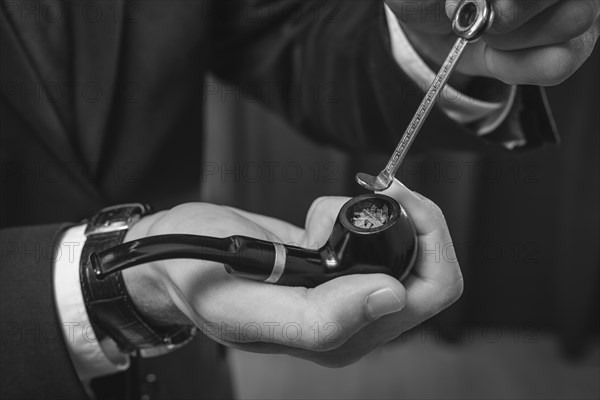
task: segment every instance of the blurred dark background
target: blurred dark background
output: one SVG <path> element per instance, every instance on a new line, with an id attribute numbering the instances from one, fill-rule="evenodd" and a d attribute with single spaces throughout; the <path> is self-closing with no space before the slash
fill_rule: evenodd
<path id="1" fill-rule="evenodd" d="M 599 287 L 600 245 L 600 144 L 600 55 L 598 48 L 589 62 L 565 84 L 548 89 L 549 100 L 563 141 L 561 145 L 525 152 L 509 152 L 489 145 L 477 152 L 444 152 L 433 149 L 425 154 L 412 154 L 397 176 L 409 187 L 434 200 L 445 213 L 465 278 L 465 293 L 458 302 L 424 326 L 416 328 L 352 366 L 335 371 L 283 356 L 265 356 L 230 351 L 238 396 L 242 398 L 600 398 Z M 200 199 L 278 217 L 302 226 L 309 206 L 316 197 L 327 195 L 353 196 L 359 189 L 352 179 L 356 171 L 378 172 L 387 160 L 385 155 L 349 155 L 309 141 L 253 101 L 251 97 L 213 80 L 207 105 L 208 122 Z"/>

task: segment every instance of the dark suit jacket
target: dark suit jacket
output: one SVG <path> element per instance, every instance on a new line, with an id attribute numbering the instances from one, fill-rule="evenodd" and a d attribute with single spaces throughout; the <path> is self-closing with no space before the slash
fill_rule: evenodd
<path id="1" fill-rule="evenodd" d="M 289 119 L 297 128 L 319 141 L 353 149 L 388 149 L 395 144 L 423 95 L 392 60 L 380 1 L 189 1 L 102 2 L 2 1 L 1 69 L 2 243 L 1 293 L 2 333 L 1 397 L 33 397 L 80 398 L 85 395 L 68 357 L 53 302 L 51 250 L 66 222 L 73 223 L 94 213 L 103 206 L 133 201 L 151 202 L 159 209 L 197 199 L 202 147 L 203 99 L 205 92 L 204 77 L 207 70 L 238 87 L 235 91 L 222 91 L 223 101 L 238 101 L 240 96 L 254 96 Z M 122 396 L 149 392 L 163 398 L 231 396 L 226 366 L 218 346 L 204 338 L 169 356 L 137 362 L 128 374 L 114 376 L 111 384 L 93 385 L 111 389 Z M 543 101 L 543 95 L 537 88 L 523 88 L 507 122 L 490 137 L 498 139 L 522 132 L 533 146 L 554 139 L 554 132 Z M 484 144 L 467 128 L 457 126 L 437 111 L 415 144 L 416 152 L 433 146 L 475 149 Z M 159 376 L 156 384 L 142 383 L 144 375 L 151 372 Z"/>

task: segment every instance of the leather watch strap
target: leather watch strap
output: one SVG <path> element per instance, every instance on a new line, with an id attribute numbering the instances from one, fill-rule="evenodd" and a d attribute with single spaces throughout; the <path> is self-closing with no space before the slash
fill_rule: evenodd
<path id="1" fill-rule="evenodd" d="M 113 247 L 123 242 L 129 226 L 149 209 L 140 205 L 124 205 L 119 208 L 113 207 L 103 210 L 90 221 L 86 234 L 87 239 L 82 251 L 80 277 L 82 290 L 87 311 L 96 334 L 100 340 L 107 335 L 113 339 L 122 351 L 143 356 L 151 356 L 163 354 L 173 348 L 184 343 L 192 337 L 196 329 L 191 326 L 176 325 L 166 328 L 153 326 L 147 321 L 136 307 L 129 294 L 121 273 L 114 273 L 103 279 L 97 278 L 90 261 L 90 254 Z M 138 212 L 137 218 L 132 214 Z"/>

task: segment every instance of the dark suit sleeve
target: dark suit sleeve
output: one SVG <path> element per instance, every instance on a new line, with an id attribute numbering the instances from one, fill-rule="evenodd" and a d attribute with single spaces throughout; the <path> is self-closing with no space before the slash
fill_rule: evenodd
<path id="1" fill-rule="evenodd" d="M 222 97 L 223 102 L 253 96 L 285 116 L 295 127 L 316 139 L 352 150 L 386 150 L 395 145 L 422 100 L 423 92 L 402 71 L 392 57 L 382 1 L 365 0 L 339 1 L 260 1 L 219 1 L 220 9 L 213 27 L 212 70 L 219 78 L 237 85 L 237 94 L 225 93 Z M 554 130 L 539 88 L 520 88 L 517 101 L 505 123 L 489 136 L 491 142 L 501 142 L 522 134 L 531 146 L 556 141 Z M 413 149 L 442 148 L 476 149 L 483 143 L 470 128 L 459 125 L 435 109 L 416 142 Z"/>
<path id="2" fill-rule="evenodd" d="M 0 398 L 4 399 L 13 398 L 26 399 L 40 398 L 81 399 L 86 397 L 84 390 L 71 362 L 55 307 L 52 276 L 54 257 L 61 231 L 66 226 L 56 225 L 34 227 L 1 229 L 2 258 L 1 262 L 0 295 L 2 333 L 1 350 Z"/>

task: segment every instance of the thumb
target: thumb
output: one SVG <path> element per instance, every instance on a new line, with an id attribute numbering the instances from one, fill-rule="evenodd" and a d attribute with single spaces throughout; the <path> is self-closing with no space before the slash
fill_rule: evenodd
<path id="1" fill-rule="evenodd" d="M 344 276 L 325 283 L 309 291 L 307 305 L 311 318 L 324 323 L 333 323 L 338 328 L 338 332 L 328 337 L 329 343 L 324 343 L 326 350 L 337 347 L 372 322 L 381 318 L 386 315 L 392 314 L 401 311 L 405 306 L 407 301 L 405 287 L 396 279 L 384 274 L 365 274 Z"/>
<path id="2" fill-rule="evenodd" d="M 406 292 L 402 284 L 394 278 L 384 274 L 368 274 L 344 276 L 327 282 L 313 289 L 285 287 L 229 277 L 221 282 L 213 281 L 210 292 L 196 291 L 192 301 L 198 314 L 222 332 L 211 332 L 211 337 L 225 341 L 242 343 L 255 342 L 266 342 L 313 351 L 325 351 L 334 349 L 340 346 L 364 327 L 383 316 L 402 310 L 406 303 Z M 236 329 L 238 334 L 226 336 L 225 328 L 230 332 L 238 327 L 250 327 L 258 325 L 264 334 L 257 335 L 254 329 Z"/>

